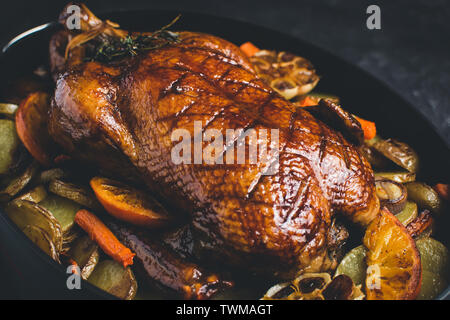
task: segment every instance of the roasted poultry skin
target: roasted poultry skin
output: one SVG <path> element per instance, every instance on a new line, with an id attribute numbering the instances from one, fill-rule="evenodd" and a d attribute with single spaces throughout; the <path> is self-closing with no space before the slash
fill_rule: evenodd
<path id="1" fill-rule="evenodd" d="M 49 116 L 49 131 L 53 139 L 73 158 L 99 167 L 113 175 L 137 179 L 146 185 L 149 192 L 169 204 L 178 212 L 190 215 L 198 247 L 210 257 L 226 263 L 244 266 L 249 269 L 284 276 L 302 272 L 328 270 L 334 267 L 329 254 L 329 234 L 334 214 L 342 214 L 354 222 L 365 225 L 378 213 L 379 205 L 375 192 L 373 173 L 368 163 L 353 144 L 328 125 L 314 117 L 310 112 L 294 106 L 275 92 L 256 75 L 252 66 L 240 50 L 230 42 L 211 35 L 191 32 L 179 32 L 179 42 L 109 63 L 86 62 L 74 53 L 67 60 L 61 59 L 61 47 L 70 35 L 67 30 L 54 35 L 50 47 L 51 64 L 57 81 Z M 174 164 L 170 152 L 176 143 L 170 137 L 175 129 L 186 129 L 193 135 L 194 121 L 201 121 L 203 130 L 214 128 L 225 134 L 225 129 L 279 129 L 279 142 L 275 175 L 265 175 L 268 163 L 222 164 Z M 250 149 L 252 141 L 246 140 L 246 149 Z M 234 146 L 224 146 L 223 153 Z M 203 142 L 204 149 L 210 142 Z"/>

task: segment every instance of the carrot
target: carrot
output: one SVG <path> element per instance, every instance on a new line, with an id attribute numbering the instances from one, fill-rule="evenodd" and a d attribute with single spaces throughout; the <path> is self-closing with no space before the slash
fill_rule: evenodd
<path id="1" fill-rule="evenodd" d="M 364 132 L 364 139 L 369 140 L 373 139 L 376 135 L 376 128 L 375 123 L 355 116 L 356 120 L 360 123 L 362 128 Z"/>
<path id="2" fill-rule="evenodd" d="M 242 51 L 249 57 L 253 56 L 256 52 L 260 51 L 260 49 L 256 47 L 253 43 L 249 42 L 244 42 L 240 47 L 241 51 Z"/>
<path id="3" fill-rule="evenodd" d="M 447 184 L 437 183 L 433 188 L 438 194 L 440 197 L 448 201 L 450 201 L 449 185 Z"/>
<path id="4" fill-rule="evenodd" d="M 89 235 L 102 249 L 102 250 L 116 261 L 120 263 L 125 267 L 133 264 L 133 257 L 136 255 L 131 250 L 123 245 L 114 235 L 102 221 L 89 211 L 82 209 L 76 213 L 75 221 L 82 229 L 86 231 Z"/>
<path id="5" fill-rule="evenodd" d="M 302 100 L 301 100 L 299 104 L 301 107 L 314 106 L 318 104 L 317 101 L 312 98 L 308 96 L 307 96 Z"/>

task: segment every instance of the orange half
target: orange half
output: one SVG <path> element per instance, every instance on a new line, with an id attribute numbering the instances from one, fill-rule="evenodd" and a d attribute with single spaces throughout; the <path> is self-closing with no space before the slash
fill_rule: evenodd
<path id="1" fill-rule="evenodd" d="M 421 264 L 420 255 L 414 241 L 400 221 L 391 213 L 386 208 L 382 208 L 378 216 L 371 222 L 367 229 L 364 238 L 364 244 L 368 250 L 366 260 L 367 264 L 366 285 L 366 294 L 368 300 L 411 300 L 416 298 L 420 290 L 421 284 Z"/>
<path id="2" fill-rule="evenodd" d="M 143 192 L 120 182 L 105 178 L 99 177 L 95 177 L 89 182 L 97 198 L 108 213 L 119 219 L 136 225 L 154 228 L 165 225 L 171 220 L 169 215 L 165 209 L 154 199 Z"/>

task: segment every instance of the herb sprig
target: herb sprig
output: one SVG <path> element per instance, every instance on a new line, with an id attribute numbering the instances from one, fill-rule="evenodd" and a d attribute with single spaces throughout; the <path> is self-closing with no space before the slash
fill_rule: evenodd
<path id="1" fill-rule="evenodd" d="M 167 30 L 169 28 L 178 21 L 181 15 L 178 15 L 174 20 L 167 25 L 156 31 L 148 34 L 139 34 L 135 35 L 129 34 L 124 37 L 120 37 L 101 34 L 94 39 L 94 47 L 91 51 L 91 54 L 86 55 L 86 60 L 93 61 L 108 62 L 121 59 L 128 56 L 135 56 L 141 52 L 155 49 L 179 42 L 178 34 Z"/>

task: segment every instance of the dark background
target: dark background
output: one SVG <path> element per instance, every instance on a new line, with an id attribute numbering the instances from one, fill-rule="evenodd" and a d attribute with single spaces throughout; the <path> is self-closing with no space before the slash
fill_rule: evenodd
<path id="1" fill-rule="evenodd" d="M 166 9 L 199 12 L 228 17 L 261 25 L 284 32 L 308 41 L 358 65 L 386 83 L 430 120 L 441 136 L 450 144 L 450 4 L 447 0 L 387 1 L 342 0 L 250 1 L 213 0 L 207 1 L 167 0 L 155 1 L 133 0 L 110 0 L 106 1 L 86 1 L 89 8 L 95 13 L 132 9 Z M 67 1 L 15 1 L 2 1 L 2 19 L 0 19 L 0 44 L 4 44 L 14 36 L 32 27 L 55 19 Z M 369 4 L 378 4 L 381 8 L 381 30 L 367 30 L 366 25 L 366 9 Z M 18 296 L 2 275 L 0 282 L 0 298 Z M 0 261 L 0 274 L 4 274 L 1 269 L 4 262 Z M 346 81 L 346 75 L 342 74 L 342 81 Z"/>

